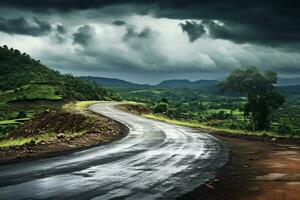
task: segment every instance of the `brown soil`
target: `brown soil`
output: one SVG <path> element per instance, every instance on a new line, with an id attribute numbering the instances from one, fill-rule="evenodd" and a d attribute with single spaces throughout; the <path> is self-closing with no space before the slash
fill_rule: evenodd
<path id="1" fill-rule="evenodd" d="M 26 137 L 35 136 L 44 133 L 48 131 L 59 133 L 63 133 L 69 131 L 73 133 L 78 132 L 86 129 L 84 127 L 91 128 L 91 122 L 87 120 L 87 116 L 80 114 L 72 112 L 68 112 L 60 110 L 57 110 L 49 112 L 45 112 L 41 114 L 37 117 L 29 122 L 18 129 L 8 135 L 13 138 L 22 137 Z M 87 130 L 90 131 L 92 130 Z"/>
<path id="2" fill-rule="evenodd" d="M 179 199 L 185 199 L 194 200 L 198 199 L 205 200 L 290 200 L 298 200 L 300 197 L 300 147 L 299 142 L 275 141 L 277 142 L 265 141 L 260 141 L 257 139 L 242 138 L 223 136 L 217 136 L 221 139 L 229 144 L 232 152 L 230 161 L 218 172 L 216 179 L 210 181 L 205 185 L 203 185 Z"/>
<path id="3" fill-rule="evenodd" d="M 140 114 L 145 114 L 150 113 L 150 110 L 145 106 L 141 104 L 120 104 L 122 105 L 117 105 L 116 107 L 121 110 L 132 113 L 142 115 Z"/>
<path id="4" fill-rule="evenodd" d="M 31 121 L 9 135 L 12 138 L 34 136 L 48 132 L 56 133 L 57 134 L 55 139 L 51 141 L 44 141 L 37 144 L 33 142 L 21 146 L 17 146 L 6 148 L 0 148 L 0 164 L 5 164 L 38 158 L 42 157 L 46 157 L 59 154 L 64 153 L 78 149 L 107 143 L 120 138 L 127 134 L 127 127 L 117 122 L 97 114 L 87 111 L 81 111 L 71 110 L 67 111 L 59 110 L 48 112 L 43 113 Z M 76 136 L 71 133 L 84 132 L 82 136 Z"/>

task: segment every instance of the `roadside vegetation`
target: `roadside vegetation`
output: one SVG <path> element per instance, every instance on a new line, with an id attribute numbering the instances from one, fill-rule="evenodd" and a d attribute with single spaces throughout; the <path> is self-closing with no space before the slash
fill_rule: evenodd
<path id="1" fill-rule="evenodd" d="M 210 130 L 236 134 L 277 137 L 300 137 L 300 87 L 296 86 L 286 87 L 276 87 L 276 74 L 269 72 L 262 74 L 255 68 L 248 68 L 250 69 L 236 71 L 227 79 L 223 83 L 203 87 L 163 88 L 133 89 L 130 88 L 117 90 L 125 100 L 129 100 L 143 103 L 152 112 L 145 115 L 147 117 L 167 121 L 178 124 L 208 129 Z M 247 92 L 247 85 L 237 83 L 243 78 L 248 80 L 249 87 Z M 253 86 L 257 83 L 257 90 L 252 91 L 250 86 Z M 241 81 L 247 84 L 246 80 Z M 259 104 L 255 104 L 256 100 Z M 254 97 L 254 102 L 251 101 Z M 234 88 L 236 86 L 241 88 Z M 223 89 L 225 93 L 220 90 Z"/>

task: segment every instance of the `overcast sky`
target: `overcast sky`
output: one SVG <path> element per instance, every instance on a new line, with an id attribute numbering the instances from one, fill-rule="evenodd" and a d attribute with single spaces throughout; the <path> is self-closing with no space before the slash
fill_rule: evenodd
<path id="1" fill-rule="evenodd" d="M 300 76 L 300 6 L 297 1 L 255 0 L 250 1 L 230 0 L 175 0 L 171 1 L 141 0 L 112 0 L 108 1 L 92 0 L 0 0 L 0 44 L 15 48 L 28 53 L 50 67 L 65 73 L 71 73 L 75 75 L 88 75 L 120 78 L 136 82 L 155 83 L 165 79 L 186 78 L 193 80 L 206 78 L 210 79 L 224 76 L 234 69 L 255 65 L 261 69 L 272 69 L 276 71 L 282 76 Z"/>

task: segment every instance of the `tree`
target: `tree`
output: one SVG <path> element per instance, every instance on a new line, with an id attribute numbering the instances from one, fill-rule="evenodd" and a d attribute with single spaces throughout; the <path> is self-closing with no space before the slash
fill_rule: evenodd
<path id="1" fill-rule="evenodd" d="M 160 102 L 156 104 L 153 108 L 154 113 L 164 113 L 168 111 L 168 106 L 169 108 L 168 104 L 161 102 Z"/>
<path id="2" fill-rule="evenodd" d="M 163 98 L 158 102 L 160 102 L 164 103 L 169 104 L 169 102 L 167 98 Z"/>
<path id="3" fill-rule="evenodd" d="M 219 84 L 219 87 L 223 93 L 224 92 L 229 90 L 247 96 L 247 102 L 244 107 L 244 115 L 249 118 L 252 126 L 253 131 L 258 130 L 265 130 L 269 129 L 270 125 L 270 119 L 272 112 L 280 107 L 285 101 L 285 97 L 281 94 L 273 90 L 275 89 L 274 85 L 277 81 L 277 74 L 272 71 L 267 71 L 261 74 L 256 67 L 250 67 L 246 69 L 238 69 L 232 72 L 227 79 Z"/>

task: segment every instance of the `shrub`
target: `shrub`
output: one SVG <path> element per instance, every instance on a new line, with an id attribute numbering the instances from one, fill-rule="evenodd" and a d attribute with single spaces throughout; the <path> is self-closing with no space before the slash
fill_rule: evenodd
<path id="1" fill-rule="evenodd" d="M 283 134 L 288 134 L 292 133 L 292 129 L 288 124 L 284 123 L 280 123 L 278 126 L 278 133 Z"/>
<path id="2" fill-rule="evenodd" d="M 27 116 L 26 112 L 24 111 L 20 111 L 17 116 L 16 118 L 26 118 Z"/>
<path id="3" fill-rule="evenodd" d="M 168 106 L 169 108 L 168 104 L 160 102 L 161 103 L 156 104 L 153 108 L 153 112 L 156 113 L 164 113 L 168 111 Z"/>

